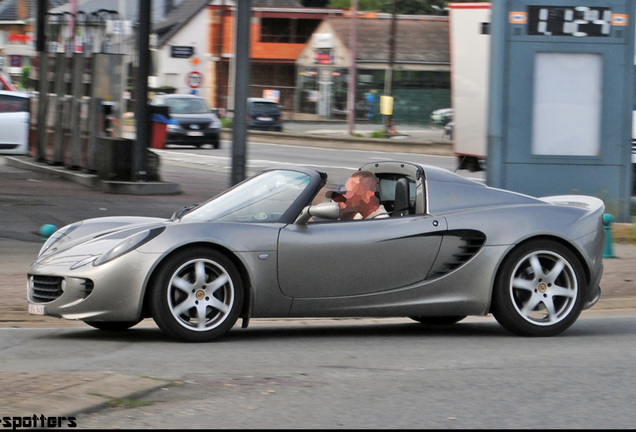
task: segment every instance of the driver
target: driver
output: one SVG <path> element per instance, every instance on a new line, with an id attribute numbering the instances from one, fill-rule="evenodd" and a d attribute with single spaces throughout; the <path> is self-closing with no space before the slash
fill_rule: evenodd
<path id="1" fill-rule="evenodd" d="M 373 172 L 365 170 L 361 170 L 356 172 L 350 176 L 345 185 L 346 192 L 343 194 L 331 192 L 331 199 L 339 204 L 340 210 L 340 220 L 350 220 L 389 217 L 389 216 L 384 206 L 380 204 L 376 194 L 377 186 L 377 178 Z"/>

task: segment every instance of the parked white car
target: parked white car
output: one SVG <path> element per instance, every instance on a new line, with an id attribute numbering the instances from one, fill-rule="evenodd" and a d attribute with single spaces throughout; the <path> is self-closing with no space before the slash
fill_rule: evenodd
<path id="1" fill-rule="evenodd" d="M 433 111 L 431 115 L 431 119 L 434 123 L 444 125 L 448 123 L 453 120 L 453 108 L 444 108 Z"/>
<path id="2" fill-rule="evenodd" d="M 21 92 L 9 91 L 0 90 L 0 154 L 24 154 L 28 153 L 28 145 L 30 113 L 30 94 Z"/>

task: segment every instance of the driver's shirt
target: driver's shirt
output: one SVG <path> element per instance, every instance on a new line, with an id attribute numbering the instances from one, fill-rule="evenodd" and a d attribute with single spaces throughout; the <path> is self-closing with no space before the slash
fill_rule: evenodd
<path id="1" fill-rule="evenodd" d="M 375 211 L 365 218 L 364 219 L 360 213 L 356 213 L 356 215 L 352 218 L 355 220 L 365 219 L 380 218 L 384 218 L 389 217 L 389 215 L 383 205 L 380 205 Z"/>

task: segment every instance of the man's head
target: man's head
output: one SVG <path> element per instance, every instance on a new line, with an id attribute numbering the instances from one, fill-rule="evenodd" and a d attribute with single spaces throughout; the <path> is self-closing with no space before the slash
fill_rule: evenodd
<path id="1" fill-rule="evenodd" d="M 345 185 L 346 191 L 344 195 L 346 202 L 339 202 L 341 213 L 360 213 L 364 216 L 372 212 L 378 207 L 379 203 L 378 199 L 375 194 L 377 186 L 377 180 L 375 175 L 370 171 L 356 171 L 347 181 Z"/>

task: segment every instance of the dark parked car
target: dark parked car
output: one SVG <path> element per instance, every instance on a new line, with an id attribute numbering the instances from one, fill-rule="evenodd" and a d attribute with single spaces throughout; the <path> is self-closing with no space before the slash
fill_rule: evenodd
<path id="1" fill-rule="evenodd" d="M 158 95 L 152 99 L 151 105 L 161 105 L 169 107 L 170 120 L 174 120 L 173 124 L 168 124 L 166 144 L 184 144 L 194 145 L 198 147 L 205 144 L 210 144 L 217 150 L 220 146 L 220 139 L 221 123 L 216 113 L 216 110 L 210 108 L 203 98 L 195 95 L 183 94 L 166 94 L 162 95 Z"/>
<path id="2" fill-rule="evenodd" d="M 247 114 L 248 118 L 248 128 L 260 130 L 282 131 L 283 127 L 282 122 L 283 124 L 282 114 L 278 103 L 264 98 L 248 98 Z"/>

